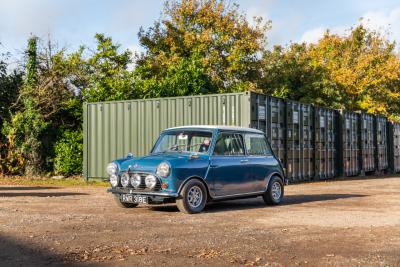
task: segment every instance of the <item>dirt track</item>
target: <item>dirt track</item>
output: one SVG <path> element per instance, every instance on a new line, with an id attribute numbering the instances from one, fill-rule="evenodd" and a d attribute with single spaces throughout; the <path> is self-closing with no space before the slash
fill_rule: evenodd
<path id="1" fill-rule="evenodd" d="M 120 209 L 112 201 L 111 196 L 101 187 L 28 187 L 0 185 L 0 266 L 85 265 L 150 266 L 159 265 L 168 266 L 209 265 L 216 266 L 237 265 L 260 266 L 317 266 L 331 265 L 352 266 L 400 266 L 400 178 L 385 178 L 314 183 L 287 186 L 284 205 L 273 207 L 265 206 L 260 198 L 208 204 L 204 213 L 195 215 L 186 215 L 178 212 L 174 205 L 150 208 Z"/>

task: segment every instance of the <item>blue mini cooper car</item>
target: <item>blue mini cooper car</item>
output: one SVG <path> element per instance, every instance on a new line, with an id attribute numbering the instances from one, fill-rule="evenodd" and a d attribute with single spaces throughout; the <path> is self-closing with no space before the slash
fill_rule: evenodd
<path id="1" fill-rule="evenodd" d="M 115 160 L 107 166 L 107 171 L 110 176 L 111 188 L 107 191 L 112 193 L 119 206 L 131 209 L 141 203 L 148 204 L 156 204 L 176 202 L 180 211 L 187 213 L 197 213 L 202 211 L 207 202 L 214 201 L 261 196 L 267 204 L 279 204 L 282 200 L 284 193 L 284 173 L 279 160 L 275 157 L 263 132 L 255 129 L 223 126 L 185 126 L 164 130 L 159 137 L 148 156 L 135 158 L 130 153 L 126 158 Z"/>

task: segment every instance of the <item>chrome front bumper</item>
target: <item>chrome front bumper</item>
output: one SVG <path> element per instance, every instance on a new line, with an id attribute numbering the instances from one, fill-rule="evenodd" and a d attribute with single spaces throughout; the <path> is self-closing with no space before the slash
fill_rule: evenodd
<path id="1" fill-rule="evenodd" d="M 132 188 L 110 188 L 106 191 L 115 194 L 134 194 L 147 196 L 151 196 L 168 197 L 176 198 L 180 195 L 178 193 L 168 192 L 149 191 L 135 190 Z"/>

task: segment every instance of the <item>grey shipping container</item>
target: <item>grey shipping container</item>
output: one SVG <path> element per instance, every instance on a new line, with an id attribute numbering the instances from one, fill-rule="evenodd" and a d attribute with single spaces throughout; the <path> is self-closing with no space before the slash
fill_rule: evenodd
<path id="1" fill-rule="evenodd" d="M 318 180 L 323 179 L 327 179 L 332 178 L 338 175 L 337 169 L 338 159 L 337 155 L 338 135 L 338 111 L 330 109 L 319 107 L 314 107 L 315 148 L 315 175 L 314 179 Z"/>
<path id="2" fill-rule="evenodd" d="M 387 120 L 385 117 L 379 116 L 375 116 L 375 142 L 376 150 L 375 154 L 376 164 L 376 168 L 378 172 L 382 172 L 386 170 L 388 167 L 388 157 L 387 136 Z"/>
<path id="3" fill-rule="evenodd" d="M 363 173 L 374 172 L 376 167 L 375 162 L 375 151 L 376 149 L 374 139 L 374 120 L 375 116 L 371 114 L 361 113 L 360 116 L 360 122 L 359 126 L 360 128 L 359 132 L 360 144 L 360 159 L 361 169 Z"/>
<path id="4" fill-rule="evenodd" d="M 391 172 L 395 173 L 399 173 L 400 171 L 400 124 L 392 122 L 388 122 L 388 138 L 389 144 L 388 142 L 389 158 L 389 164 Z"/>
<path id="5" fill-rule="evenodd" d="M 341 111 L 339 124 L 340 128 L 340 148 L 339 161 L 341 169 L 341 175 L 346 176 L 354 176 L 360 174 L 360 169 L 359 140 L 358 136 L 359 126 L 359 114 L 353 112 L 347 111 Z"/>
<path id="6" fill-rule="evenodd" d="M 284 167 L 286 164 L 286 132 L 285 101 L 282 99 L 269 96 L 261 94 L 251 93 L 251 127 L 254 128 L 259 129 L 266 133 L 268 139 L 270 143 L 275 155 L 279 158 Z"/>
<path id="7" fill-rule="evenodd" d="M 287 140 L 286 138 L 287 146 L 287 158 L 286 162 L 287 178 L 292 181 L 303 181 L 312 179 L 314 176 L 314 146 L 313 107 L 310 105 L 292 101 L 286 101 L 286 122 Z"/>

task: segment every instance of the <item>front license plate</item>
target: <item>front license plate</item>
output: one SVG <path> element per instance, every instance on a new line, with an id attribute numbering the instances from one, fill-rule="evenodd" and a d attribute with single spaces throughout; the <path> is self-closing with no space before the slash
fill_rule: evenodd
<path id="1" fill-rule="evenodd" d="M 134 195 L 130 194 L 122 194 L 121 197 L 121 201 L 125 203 L 135 203 L 146 204 L 148 203 L 147 198 L 147 196 Z"/>

